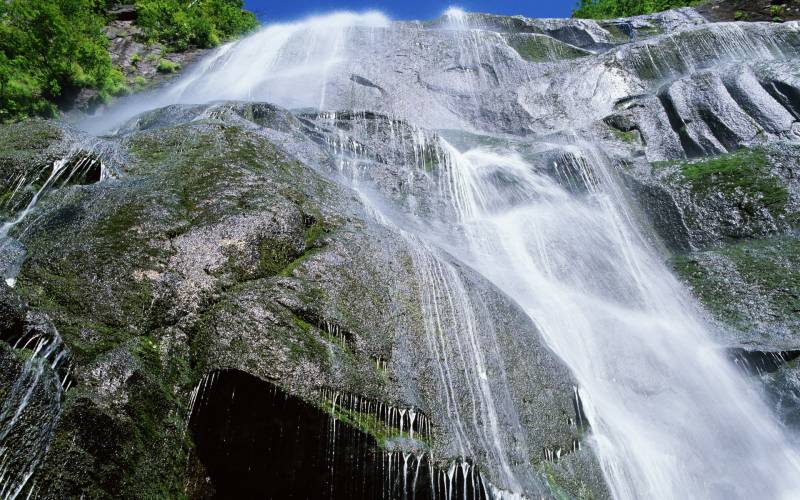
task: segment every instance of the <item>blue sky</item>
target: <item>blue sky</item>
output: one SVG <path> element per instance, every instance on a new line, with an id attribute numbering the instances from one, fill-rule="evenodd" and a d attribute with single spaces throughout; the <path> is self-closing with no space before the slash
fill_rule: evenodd
<path id="1" fill-rule="evenodd" d="M 323 13 L 338 10 L 350 10 L 361 11 L 373 9 L 380 10 L 393 19 L 430 19 L 438 16 L 449 6 L 454 5 L 469 11 L 487 12 L 512 15 L 519 14 L 531 17 L 568 17 L 578 0 L 245 0 L 245 4 L 248 9 L 257 12 L 263 23 L 296 19 L 310 14 Z"/>

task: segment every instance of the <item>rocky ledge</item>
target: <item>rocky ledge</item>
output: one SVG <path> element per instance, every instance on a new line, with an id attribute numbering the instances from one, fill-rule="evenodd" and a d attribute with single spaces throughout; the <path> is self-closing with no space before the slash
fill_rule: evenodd
<path id="1" fill-rule="evenodd" d="M 58 344 L 60 364 L 40 366 L 42 373 L 58 382 L 43 386 L 40 397 L 25 406 L 16 433 L 55 412 L 49 449 L 36 469 L 35 482 L 39 498 L 180 496 L 192 477 L 204 477 L 187 426 L 199 385 L 220 370 L 237 370 L 274 384 L 286 393 L 328 410 L 320 401 L 347 395 L 392 408 L 412 408 L 429 420 L 430 437 L 395 446 L 428 449 L 445 464 L 457 459 L 448 411 L 440 402 L 437 366 L 419 296 L 423 291 L 411 263 L 426 252 L 389 228 L 369 222 L 356 194 L 326 179 L 326 173 L 308 166 L 307 160 L 336 169 L 325 136 L 339 133 L 324 117 L 298 116 L 267 104 L 220 104 L 209 106 L 175 106 L 140 117 L 115 137 L 88 140 L 75 131 L 50 122 L 29 122 L 0 129 L 0 152 L 7 177 L 3 188 L 6 204 L 26 203 L 12 193 L 20 178 L 47 177 L 55 158 L 64 153 L 70 173 L 40 200 L 34 225 L 12 228 L 3 251 L 23 247 L 26 255 L 13 290 L 3 285 L 3 358 L 10 368 L 3 377 L 25 369 L 35 338 Z M 468 268 L 428 255 L 465 284 L 473 302 L 503 321 L 493 326 L 501 366 L 491 368 L 508 372 L 515 399 L 523 402 L 524 430 L 503 429 L 508 439 L 522 439 L 530 455 L 519 457 L 535 471 L 543 494 L 553 488 L 606 495 L 599 470 L 588 448 L 578 449 L 581 435 L 571 375 L 544 344 L 531 321 L 512 301 Z M 381 441 L 387 432 L 351 415 L 353 425 Z M 99 161 L 97 175 L 78 175 L 85 156 Z M 469 393 L 468 380 L 455 374 L 451 380 L 459 394 Z M 491 471 L 492 457 L 476 456 L 466 458 Z M 458 347 L 445 340 L 442 349 L 456 356 Z M 347 114 L 337 124 L 347 128 Z"/>

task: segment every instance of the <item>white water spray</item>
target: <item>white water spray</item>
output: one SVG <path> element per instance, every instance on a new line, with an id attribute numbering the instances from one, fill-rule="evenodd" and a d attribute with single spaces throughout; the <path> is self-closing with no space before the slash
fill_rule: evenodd
<path id="1" fill-rule="evenodd" d="M 83 125 L 88 131 L 97 132 L 112 129 L 141 112 L 176 103 L 195 104 L 222 100 L 263 101 L 289 108 L 302 108 L 327 109 L 326 96 L 331 72 L 347 60 L 350 55 L 345 46 L 349 32 L 356 29 L 379 29 L 389 26 L 389 21 L 382 13 L 370 12 L 359 14 L 342 12 L 323 16 L 313 17 L 301 22 L 268 25 L 253 35 L 219 48 L 174 84 L 162 91 L 132 100 L 100 117 L 87 120 Z"/>
<path id="2" fill-rule="evenodd" d="M 754 390 L 708 339 L 707 329 L 681 287 L 636 231 L 602 156 L 586 151 L 577 168 L 590 168 L 597 183 L 589 183 L 583 197 L 568 193 L 548 175 L 543 165 L 531 165 L 511 151 L 474 149 L 462 154 L 450 148 L 452 163 L 448 170 L 467 197 L 459 207 L 465 237 L 444 237 L 444 243 L 514 298 L 534 320 L 557 353 L 569 364 L 581 384 L 581 398 L 596 439 L 597 451 L 615 498 L 792 498 L 800 487 L 800 458 Z"/>

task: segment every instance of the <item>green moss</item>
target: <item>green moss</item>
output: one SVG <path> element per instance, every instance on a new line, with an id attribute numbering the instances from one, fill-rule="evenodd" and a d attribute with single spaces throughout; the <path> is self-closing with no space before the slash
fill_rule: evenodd
<path id="1" fill-rule="evenodd" d="M 703 0 L 580 0 L 578 7 L 571 15 L 576 18 L 606 19 L 632 16 L 650 14 L 670 9 L 695 5 Z"/>
<path id="2" fill-rule="evenodd" d="M 134 86 L 134 90 L 138 92 L 144 90 L 147 84 L 147 81 L 143 76 L 139 75 L 134 78 L 133 82 Z"/>
<path id="3" fill-rule="evenodd" d="M 547 498 L 552 498 L 558 500 L 591 500 L 597 498 L 598 489 L 604 489 L 585 481 L 586 478 L 580 479 L 580 475 L 572 468 L 575 466 L 567 461 L 562 460 L 555 463 L 547 461 L 541 463 L 539 471 L 545 482 L 549 490 L 550 496 Z M 599 477 L 598 480 L 602 481 Z"/>
<path id="4" fill-rule="evenodd" d="M 282 241 L 268 240 L 262 240 L 258 246 L 258 267 L 257 274 L 260 276 L 273 276 L 285 273 L 287 268 L 291 266 L 297 255 L 297 251 L 291 243 Z"/>
<path id="5" fill-rule="evenodd" d="M 309 331 L 313 329 L 314 327 L 309 323 L 299 317 L 295 315 L 293 315 L 293 320 L 296 325 L 302 330 L 305 331 Z"/>
<path id="6" fill-rule="evenodd" d="M 103 251 L 108 252 L 109 256 L 115 255 L 130 249 L 134 238 L 139 242 L 140 238 L 135 236 L 136 233 L 135 228 L 145 216 L 145 206 L 137 201 L 121 205 L 115 210 L 101 218 L 98 222 L 95 231 L 95 235 L 100 239 L 99 243 Z"/>
<path id="7" fill-rule="evenodd" d="M 401 433 L 399 429 L 389 426 L 372 414 L 360 412 L 341 407 L 340 405 L 334 405 L 333 401 L 325 400 L 319 407 L 324 411 L 334 417 L 338 420 L 359 430 L 373 437 L 376 441 L 379 447 L 385 448 L 389 440 L 406 435 Z M 430 437 L 415 435 L 415 439 L 427 446 L 432 446 L 432 441 Z"/>
<path id="8" fill-rule="evenodd" d="M 716 270 L 707 268 L 699 258 L 691 255 L 681 255 L 672 258 L 672 267 L 681 279 L 689 286 L 693 293 L 714 316 L 724 322 L 733 325 L 746 328 L 749 322 L 745 312 L 737 306 L 738 302 L 734 290 L 727 289 L 724 276 L 720 276 Z"/>
<path id="9" fill-rule="evenodd" d="M 763 149 L 745 149 L 732 153 L 692 162 L 655 162 L 652 167 L 656 170 L 679 165 L 677 181 L 688 183 L 695 194 L 702 197 L 718 192 L 740 199 L 742 194 L 747 195 L 740 201 L 740 208 L 747 213 L 752 213 L 764 205 L 775 218 L 783 215 L 789 198 L 789 193 L 779 180 L 770 173 L 768 157 Z"/>
<path id="10" fill-rule="evenodd" d="M 644 80 L 659 81 L 677 74 L 683 74 L 687 69 L 686 63 L 679 50 L 658 50 L 659 55 L 658 58 L 653 58 L 651 54 L 651 46 L 644 44 L 634 48 L 632 53 L 633 61 L 633 66 L 638 76 Z M 702 42 L 701 41 L 697 32 L 678 32 L 674 35 L 679 43 L 688 45 Z"/>
<path id="11" fill-rule="evenodd" d="M 243 183 L 249 173 L 263 174 L 266 170 L 290 173 L 293 167 L 279 155 L 272 144 L 237 127 L 223 127 L 218 124 L 196 122 L 192 124 L 136 135 L 128 145 L 137 162 L 135 174 L 146 174 L 157 173 L 174 190 L 178 205 L 192 225 L 213 222 L 233 213 L 256 208 L 252 199 L 247 196 L 251 191 L 257 190 L 257 185 L 229 199 L 225 194 L 231 191 L 229 186 Z M 175 158 L 175 151 L 180 151 L 180 155 Z M 208 210 L 213 204 L 216 210 Z"/>
<path id="12" fill-rule="evenodd" d="M 40 119 L 33 119 L 2 127 L 0 127 L 0 153 L 7 154 L 13 151 L 33 151 L 45 149 L 53 142 L 63 138 L 63 131 L 51 122 Z"/>
<path id="13" fill-rule="evenodd" d="M 754 285 L 770 295 L 773 308 L 780 315 L 786 317 L 796 316 L 800 311 L 800 240 L 789 237 L 780 237 L 767 240 L 751 241 L 728 246 L 722 250 L 722 254 L 729 258 L 734 264 L 737 271 L 744 281 Z"/>
<path id="14" fill-rule="evenodd" d="M 282 276 L 290 276 L 293 274 L 294 270 L 301 266 L 302 264 L 314 255 L 320 252 L 323 248 L 311 248 L 293 260 L 283 267 L 278 274 Z"/>
<path id="15" fill-rule="evenodd" d="M 330 355 L 328 347 L 320 340 L 319 330 L 293 314 L 293 319 L 298 328 L 293 337 L 287 339 L 286 344 L 290 350 L 291 358 L 293 362 L 300 362 L 304 360 L 313 362 L 325 371 L 330 371 Z"/>
<path id="16" fill-rule="evenodd" d="M 44 491 L 57 491 L 59 496 L 78 498 L 82 494 L 96 498 L 182 498 L 188 449 L 191 449 L 190 434 L 184 432 L 189 392 L 197 380 L 190 381 L 186 376 L 186 366 L 179 357 L 167 354 L 165 360 L 150 337 L 143 337 L 127 342 L 123 348 L 132 354 L 136 362 L 123 387 L 125 398 L 117 403 L 123 411 L 109 410 L 105 404 L 98 403 L 92 393 L 79 384 L 65 394 L 61 421 L 51 442 L 46 461 L 42 464 L 38 481 L 45 482 Z"/>
<path id="17" fill-rule="evenodd" d="M 583 50 L 564 43 L 545 35 L 531 34 L 519 35 L 506 35 L 506 39 L 511 47 L 515 49 L 523 59 L 533 62 L 541 62 L 579 58 L 590 54 Z"/>
<path id="18" fill-rule="evenodd" d="M 612 127 L 611 130 L 615 137 L 624 142 L 634 144 L 639 142 L 639 136 L 638 132 L 634 130 L 628 131 L 623 131 Z"/>
<path id="19" fill-rule="evenodd" d="M 747 241 L 727 245 L 719 249 L 702 252 L 697 255 L 679 256 L 673 259 L 673 266 L 680 277 L 687 282 L 697 297 L 719 320 L 743 329 L 751 328 L 758 318 L 748 317 L 749 303 L 754 299 L 767 305 L 771 319 L 782 319 L 797 318 L 800 313 L 800 239 L 782 236 L 763 240 Z M 715 266 L 718 258 L 731 265 L 737 276 L 730 276 L 728 268 Z"/>
<path id="20" fill-rule="evenodd" d="M 147 283 L 129 282 L 115 297 L 116 303 L 109 305 L 98 302 L 97 298 L 86 291 L 91 289 L 83 276 L 61 270 L 37 266 L 34 272 L 29 273 L 18 285 L 19 292 L 33 306 L 50 314 L 65 341 L 70 348 L 76 361 L 88 363 L 100 355 L 117 347 L 151 326 L 150 308 L 154 305 L 151 286 Z"/>
<path id="21" fill-rule="evenodd" d="M 554 500 L 573 500 L 572 496 L 560 486 L 553 464 L 545 461 L 543 465 L 545 479 L 549 490 Z"/>
<path id="22" fill-rule="evenodd" d="M 663 33 L 662 29 L 655 25 L 645 26 L 645 27 L 636 29 L 637 36 L 640 38 L 645 38 L 659 35 Z"/>
<path id="23" fill-rule="evenodd" d="M 322 215 L 319 209 L 313 206 L 310 211 L 312 212 L 311 217 L 313 218 L 313 222 L 305 229 L 304 240 L 307 248 L 316 244 L 328 231 L 327 225 L 325 223 Z"/>
<path id="24" fill-rule="evenodd" d="M 191 447 L 190 435 L 182 431 L 187 423 L 183 420 L 188 409 L 185 397 L 178 397 L 171 385 L 181 380 L 163 369 L 159 352 L 150 339 L 144 336 L 134 344 L 132 351 L 142 364 L 143 378 L 135 379 L 131 385 L 126 410 L 133 423 L 133 432 L 124 449 L 123 456 L 128 455 L 132 464 L 139 464 L 130 470 L 132 476 L 123 484 L 143 498 L 177 498 L 183 493 L 183 481 L 187 452 Z M 188 394 L 190 387 L 185 386 L 183 392 Z M 156 461 L 152 456 L 157 449 Z"/>
<path id="25" fill-rule="evenodd" d="M 157 71 L 161 73 L 174 73 L 181 69 L 181 65 L 167 59 L 161 59 L 157 66 Z"/>
<path id="26" fill-rule="evenodd" d="M 610 41 L 614 43 L 624 43 L 630 41 L 630 37 L 617 25 L 612 23 L 605 23 L 600 26 L 609 33 L 610 37 Z"/>

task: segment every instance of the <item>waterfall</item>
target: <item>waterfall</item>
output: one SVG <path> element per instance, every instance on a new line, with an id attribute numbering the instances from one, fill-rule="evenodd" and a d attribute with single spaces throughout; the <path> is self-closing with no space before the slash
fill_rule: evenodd
<path id="1" fill-rule="evenodd" d="M 469 199 L 460 206 L 463 233 L 443 237 L 446 245 L 514 298 L 538 325 L 552 347 L 572 369 L 580 383 L 583 406 L 591 423 L 599 457 L 615 498 L 790 498 L 799 487 L 800 458 L 754 390 L 708 339 L 707 327 L 696 313 L 690 299 L 638 233 L 602 157 L 589 151 L 583 159 L 600 181 L 579 197 L 569 193 L 547 175 L 544 166 L 527 164 L 517 153 L 479 148 L 462 153 L 450 149 L 452 177 Z"/>
<path id="2" fill-rule="evenodd" d="M 23 494 L 27 498 L 35 498 L 36 485 L 28 483 L 45 455 L 52 439 L 62 406 L 62 394 L 69 386 L 69 361 L 67 352 L 56 330 L 46 334 L 38 333 L 18 339 L 13 348 L 31 349 L 29 356 L 15 371 L 13 384 L 0 406 L 0 486 L 0 497 L 11 500 Z M 37 418 L 37 426 L 25 426 L 25 421 Z"/>
<path id="3" fill-rule="evenodd" d="M 461 457 L 475 457 L 479 450 L 472 448 L 477 445 L 490 454 L 491 460 L 504 484 L 513 491 L 521 490 L 519 473 L 512 471 L 511 458 L 530 466 L 526 460 L 527 450 L 507 450 L 507 432 L 500 428 L 501 411 L 509 421 L 503 427 L 518 435 L 520 425 L 508 390 L 496 394 L 487 374 L 491 370 L 502 374 L 502 367 L 491 321 L 480 320 L 468 291 L 453 266 L 437 255 L 436 250 L 423 242 L 412 238 L 411 242 L 415 252 L 413 259 L 420 284 L 421 302 L 423 306 L 427 347 L 435 357 L 439 372 L 440 385 L 450 421 L 457 439 L 457 450 Z M 462 375 L 466 387 L 460 387 L 453 379 Z M 498 377 L 504 389 L 507 382 L 503 374 Z"/>
<path id="4" fill-rule="evenodd" d="M 584 415 L 591 427 L 591 442 L 614 498 L 791 498 L 800 488 L 800 457 L 754 387 L 721 355 L 695 302 L 669 271 L 642 229 L 600 144 L 565 133 L 547 141 L 532 139 L 566 131 L 608 113 L 615 98 L 651 89 L 649 82 L 748 56 L 785 57 L 785 47 L 774 48 L 750 35 L 766 28 L 720 27 L 698 37 L 696 27 L 628 49 L 594 66 L 578 61 L 534 68 L 522 60 L 499 33 L 475 29 L 464 12 L 449 10 L 439 30 L 412 23 L 390 23 L 382 14 L 337 14 L 297 23 L 269 26 L 244 40 L 222 47 L 176 83 L 154 95 L 132 101 L 87 125 L 109 130 L 143 110 L 172 103 L 200 103 L 226 99 L 269 101 L 289 108 L 321 110 L 374 110 L 421 127 L 459 130 L 452 143 L 433 136 L 410 138 L 391 132 L 392 140 L 406 144 L 419 161 L 398 176 L 432 168 L 437 187 L 424 202 L 448 207 L 436 215 L 412 209 L 383 210 L 395 201 L 377 198 L 357 143 L 331 144 L 342 177 L 361 194 L 376 220 L 401 232 L 414 250 L 413 261 L 425 322 L 425 340 L 439 367 L 440 395 L 455 436 L 454 450 L 462 457 L 486 456 L 495 479 L 514 492 L 532 488 L 530 450 L 510 445 L 504 430 L 521 427 L 500 369 L 486 369 L 496 358 L 491 317 L 485 317 L 455 267 L 470 266 L 519 304 L 577 380 Z M 388 455 L 389 474 L 410 483 L 408 457 Z M 509 144 L 527 141 L 527 147 L 560 151 L 555 162 L 551 156 L 524 155 Z M 457 390 L 452 382 L 457 372 L 467 383 Z M 639 70 L 649 74 L 643 81 L 627 80 Z M 724 39 L 731 43 L 718 50 L 707 43 Z M 425 159 L 432 143 L 436 154 L 434 163 Z M 456 464 L 452 466 L 445 484 L 452 485 Z M 560 457 L 561 450 L 547 450 L 548 457 Z M 464 482 L 470 467 L 461 461 Z M 674 45 L 680 57 L 665 54 Z M 687 39 L 707 42 L 686 46 Z"/>
<path id="5" fill-rule="evenodd" d="M 326 16 L 315 17 L 302 22 L 269 25 L 258 32 L 239 41 L 223 46 L 201 62 L 177 82 L 160 92 L 140 98 L 113 109 L 100 120 L 90 119 L 83 124 L 86 129 L 97 133 L 118 126 L 140 112 L 178 103 L 196 103 L 220 100 L 267 101 L 289 108 L 336 109 L 329 106 L 326 97 L 327 89 L 333 76 L 330 72 L 346 60 L 347 52 L 344 42 L 351 42 L 349 35 L 352 31 L 361 29 L 369 31 L 389 25 L 388 18 L 377 12 L 355 14 L 343 12 Z"/>

